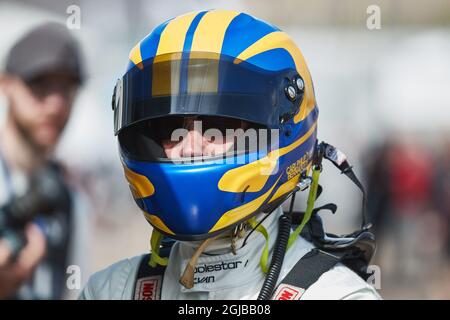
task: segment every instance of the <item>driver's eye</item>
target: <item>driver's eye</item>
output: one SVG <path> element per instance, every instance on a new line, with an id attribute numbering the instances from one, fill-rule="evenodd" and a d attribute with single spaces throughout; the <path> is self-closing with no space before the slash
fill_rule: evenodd
<path id="1" fill-rule="evenodd" d="M 167 117 L 150 120 L 147 124 L 152 131 L 156 140 L 160 142 L 167 141 L 172 141 L 174 131 L 178 129 L 183 128 L 184 118 L 177 116 L 172 117 Z"/>
<path id="2" fill-rule="evenodd" d="M 219 130 L 224 137 L 225 137 L 227 128 L 228 129 L 235 130 L 241 128 L 242 126 L 242 121 L 239 119 L 226 118 L 216 117 L 206 117 L 202 118 L 202 126 L 204 131 L 205 131 L 209 129 L 214 129 Z"/>

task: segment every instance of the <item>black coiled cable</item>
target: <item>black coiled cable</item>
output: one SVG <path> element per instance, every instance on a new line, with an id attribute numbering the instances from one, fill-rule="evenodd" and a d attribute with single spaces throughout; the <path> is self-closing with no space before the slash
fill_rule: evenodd
<path id="1" fill-rule="evenodd" d="M 291 215 L 282 214 L 279 219 L 279 230 L 278 235 L 274 249 L 270 266 L 261 290 L 257 299 L 258 300 L 268 300 L 272 297 L 283 263 L 287 247 L 291 229 Z"/>

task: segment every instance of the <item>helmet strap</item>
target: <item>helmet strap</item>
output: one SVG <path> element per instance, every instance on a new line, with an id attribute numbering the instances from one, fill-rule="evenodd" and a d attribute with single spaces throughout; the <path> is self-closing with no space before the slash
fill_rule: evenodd
<path id="1" fill-rule="evenodd" d="M 190 289 L 194 286 L 194 275 L 195 267 L 197 264 L 198 259 L 200 256 L 212 242 L 222 236 L 224 235 L 220 234 L 213 237 L 207 239 L 203 241 L 203 242 L 197 249 L 187 264 L 184 271 L 182 276 L 179 281 L 179 283 L 185 287 L 185 288 Z"/>

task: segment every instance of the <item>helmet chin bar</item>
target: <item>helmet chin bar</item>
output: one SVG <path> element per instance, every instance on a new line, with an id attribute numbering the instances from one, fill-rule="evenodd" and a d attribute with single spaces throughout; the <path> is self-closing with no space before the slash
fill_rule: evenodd
<path id="1" fill-rule="evenodd" d="M 322 160 L 324 158 L 330 161 L 356 184 L 363 194 L 362 207 L 362 220 L 361 229 L 352 233 L 353 235 L 363 231 L 368 231 L 371 227 L 371 223 L 368 223 L 365 210 L 366 202 L 366 196 L 364 187 L 354 173 L 352 167 L 349 163 L 345 154 L 328 143 L 322 142 L 317 144 L 315 154 L 313 158 L 313 165 L 322 170 Z M 173 235 L 167 234 L 162 230 L 158 230 L 167 237 L 175 240 L 186 241 L 195 241 L 204 240 L 227 232 L 231 233 L 248 220 L 261 213 L 266 215 L 258 224 L 262 223 L 274 210 L 280 206 L 295 193 L 299 191 L 303 191 L 310 187 L 312 182 L 312 178 L 303 173 L 296 187 L 292 190 L 270 204 L 266 204 L 252 214 L 237 222 L 227 227 L 208 234 L 188 235 Z M 299 217 L 304 215 L 304 212 L 294 211 L 292 213 L 293 224 L 300 224 Z M 326 209 L 330 209 L 329 204 L 321 207 L 313 209 L 313 215 L 320 210 Z M 321 193 L 322 188 L 319 184 L 316 197 L 317 199 Z M 246 238 L 254 231 L 253 227 Z M 335 207 L 337 205 L 332 204 L 330 204 Z M 245 245 L 246 241 L 244 241 L 243 246 Z M 331 211 L 334 213 L 336 209 Z"/>

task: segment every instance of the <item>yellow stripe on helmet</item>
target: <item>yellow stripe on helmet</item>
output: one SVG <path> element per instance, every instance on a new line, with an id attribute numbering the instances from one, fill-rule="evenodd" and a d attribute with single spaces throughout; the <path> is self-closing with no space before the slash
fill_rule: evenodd
<path id="1" fill-rule="evenodd" d="M 294 189 L 297 184 L 299 181 L 300 175 L 296 175 L 296 176 L 290 179 L 281 185 L 274 194 L 271 198 L 268 203 L 270 203 L 272 202 L 281 196 Z"/>
<path id="2" fill-rule="evenodd" d="M 233 224 L 241 220 L 258 209 L 271 194 L 275 186 L 276 186 L 282 175 L 280 175 L 277 179 L 273 185 L 269 190 L 259 197 L 243 205 L 230 210 L 224 213 L 215 225 L 210 229 L 209 233 L 216 231 Z"/>
<path id="3" fill-rule="evenodd" d="M 170 21 L 164 29 L 161 34 L 156 55 L 155 62 L 159 55 L 163 55 L 169 53 L 175 53 L 182 52 L 187 32 L 192 22 L 195 17 L 199 12 L 192 12 L 178 17 Z"/>
<path id="4" fill-rule="evenodd" d="M 143 67 L 142 62 L 142 58 L 140 48 L 141 42 L 137 43 L 130 52 L 129 59 L 140 69 L 144 68 Z"/>
<path id="5" fill-rule="evenodd" d="M 205 14 L 200 21 L 195 31 L 192 42 L 190 59 L 197 58 L 199 53 L 206 52 L 216 54 L 218 58 L 221 52 L 225 33 L 230 23 L 240 12 L 225 10 L 221 10 L 219 11 L 210 11 Z M 208 76 L 207 81 L 203 81 L 199 87 L 198 82 L 194 84 L 188 83 L 188 93 L 205 92 L 217 92 L 218 86 L 218 79 L 219 63 L 215 63 L 208 65 Z M 191 72 L 195 72 L 194 68 Z"/>
<path id="6" fill-rule="evenodd" d="M 175 64 L 161 63 L 161 62 L 173 60 L 180 60 L 187 32 L 193 20 L 198 13 L 199 12 L 193 12 L 177 17 L 169 22 L 161 34 L 153 66 L 152 81 L 152 95 L 156 96 L 172 94 L 177 94 L 179 90 L 180 76 L 180 67 Z"/>
<path id="7" fill-rule="evenodd" d="M 293 143 L 283 148 L 272 151 L 263 158 L 256 161 L 228 171 L 221 178 L 218 183 L 218 188 L 223 191 L 230 192 L 242 192 L 246 189 L 246 192 L 258 192 L 263 188 L 276 166 L 279 158 L 298 147 L 308 139 L 314 132 L 316 128 L 317 123 L 316 121 L 305 134 Z"/>
<path id="8" fill-rule="evenodd" d="M 287 181 L 280 186 L 279 187 L 268 202 L 269 204 L 283 195 L 291 191 L 295 188 L 299 181 L 300 175 L 297 175 Z M 311 168 L 311 163 L 307 166 L 306 171 L 308 176 Z"/>
<path id="9" fill-rule="evenodd" d="M 305 91 L 303 100 L 300 108 L 300 112 L 297 113 L 294 118 L 294 123 L 297 123 L 306 118 L 309 113 L 315 108 L 315 100 L 311 77 L 302 53 L 297 46 L 287 34 L 281 31 L 276 31 L 266 35 L 248 47 L 236 57 L 235 62 L 237 64 L 250 58 L 260 53 L 270 50 L 279 48 L 284 49 L 289 52 L 294 61 L 298 73 L 303 77 L 305 84 Z"/>
<path id="10" fill-rule="evenodd" d="M 125 176 L 130 185 L 130 188 L 134 197 L 137 198 L 144 198 L 150 196 L 154 194 L 155 190 L 154 186 L 146 176 L 139 174 L 129 169 L 125 164 L 123 165 Z"/>
<path id="11" fill-rule="evenodd" d="M 222 10 L 217 11 L 213 10 L 205 13 L 198 25 L 194 34 L 191 51 L 219 53 L 221 52 L 223 42 L 226 30 L 231 22 L 239 13 L 238 11 Z"/>
<path id="12" fill-rule="evenodd" d="M 156 228 L 168 234 L 172 235 L 176 234 L 174 232 L 170 230 L 160 218 L 155 215 L 147 213 L 148 212 L 142 211 L 144 215 L 144 216 L 149 223 Z"/>

